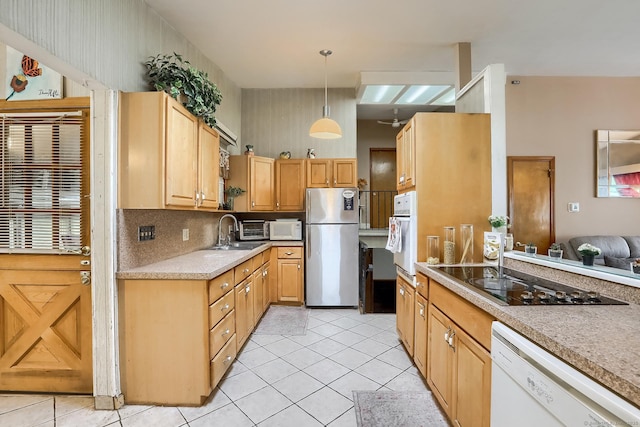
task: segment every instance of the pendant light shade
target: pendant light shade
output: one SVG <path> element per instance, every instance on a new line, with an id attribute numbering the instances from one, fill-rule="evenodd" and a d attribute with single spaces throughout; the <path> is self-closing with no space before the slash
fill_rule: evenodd
<path id="1" fill-rule="evenodd" d="M 325 87 L 323 113 L 323 117 L 313 123 L 308 134 L 312 137 L 322 139 L 336 139 L 342 137 L 342 132 L 340 127 L 337 122 L 329 118 L 329 111 L 327 91 L 327 75 L 326 71 L 327 57 L 332 54 L 332 50 L 324 50 L 318 52 L 325 57 Z"/>

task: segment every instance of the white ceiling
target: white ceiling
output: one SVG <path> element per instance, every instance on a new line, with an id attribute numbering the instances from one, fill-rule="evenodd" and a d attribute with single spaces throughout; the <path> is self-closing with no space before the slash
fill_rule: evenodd
<path id="1" fill-rule="evenodd" d="M 334 50 L 327 63 L 328 87 L 356 87 L 360 72 L 455 72 L 454 44 L 470 41 L 474 74 L 492 63 L 504 63 L 508 75 L 567 76 L 640 76 L 640 1 L 636 0 L 397 0 L 393 2 L 380 0 L 145 0 L 147 4 L 214 62 L 241 88 L 318 88 L 324 86 L 324 58 L 317 53 L 322 49 Z M 389 119 L 393 118 L 392 107 L 379 107 L 368 113 L 358 106 L 358 118 Z M 399 119 L 412 112 L 400 107 Z"/>

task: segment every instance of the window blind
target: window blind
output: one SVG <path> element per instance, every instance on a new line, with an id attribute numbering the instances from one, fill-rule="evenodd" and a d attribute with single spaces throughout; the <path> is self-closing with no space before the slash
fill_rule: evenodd
<path id="1" fill-rule="evenodd" d="M 84 245 L 82 240 L 84 223 L 87 219 L 83 213 L 84 196 L 88 185 L 84 182 L 84 145 L 85 120 L 81 112 L 59 113 L 21 113 L 0 115 L 0 139 L 2 146 L 0 157 L 1 174 L 0 181 L 0 252 L 41 253 L 65 253 L 78 250 Z"/>

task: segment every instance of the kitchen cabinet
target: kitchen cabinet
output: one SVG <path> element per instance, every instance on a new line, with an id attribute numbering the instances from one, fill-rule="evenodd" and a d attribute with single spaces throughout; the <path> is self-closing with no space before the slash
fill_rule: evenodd
<path id="1" fill-rule="evenodd" d="M 276 285 L 277 295 L 276 299 L 278 302 L 295 303 L 304 303 L 304 274 L 302 254 L 302 247 L 277 247 L 277 272 Z"/>
<path id="2" fill-rule="evenodd" d="M 274 159 L 256 156 L 239 155 L 235 156 L 230 156 L 230 178 L 227 182 L 227 187 L 238 187 L 246 191 L 234 199 L 234 210 L 241 212 L 264 211 L 273 211 L 275 206 L 274 199 Z"/>
<path id="3" fill-rule="evenodd" d="M 412 285 L 399 275 L 397 281 L 396 308 L 396 319 L 398 335 L 410 356 L 413 356 L 414 348 L 414 289 Z"/>
<path id="4" fill-rule="evenodd" d="M 306 188 L 356 187 L 357 183 L 357 166 L 356 159 L 344 158 L 346 159 L 337 158 L 335 159 L 307 159 L 306 170 L 307 179 L 306 180 Z"/>
<path id="5" fill-rule="evenodd" d="M 474 262 L 482 261 L 483 232 L 489 229 L 487 218 L 492 212 L 491 143 L 490 114 L 453 113 L 416 113 L 397 135 L 398 150 L 397 155 L 398 191 L 416 190 L 418 223 L 417 238 L 417 262 L 426 262 L 426 235 L 442 235 L 444 226 L 470 224 L 474 225 Z M 454 259 L 459 262 L 463 251 L 460 242 L 456 242 Z M 404 183 L 400 182 L 404 174 Z"/>
<path id="6" fill-rule="evenodd" d="M 427 344 L 428 306 L 428 281 L 427 277 L 420 273 L 416 273 L 416 288 L 415 297 L 414 328 L 415 332 L 414 337 L 414 351 L 413 358 L 416 366 L 425 379 L 427 375 Z"/>
<path id="7" fill-rule="evenodd" d="M 305 207 L 304 203 L 305 199 L 306 178 L 305 171 L 305 159 L 279 159 L 275 161 L 275 211 L 304 211 Z"/>
<path id="8" fill-rule="evenodd" d="M 120 115 L 121 141 L 119 153 L 119 182 L 118 199 L 120 208 L 141 209 L 193 209 L 216 210 L 218 206 L 218 186 L 219 134 L 189 112 L 178 102 L 163 92 L 143 92 L 141 93 L 122 93 L 120 103 Z"/>
<path id="9" fill-rule="evenodd" d="M 415 167 L 415 146 L 414 129 L 415 117 L 407 122 L 403 128 L 398 134 L 396 138 L 396 151 L 397 173 L 397 189 L 399 192 L 411 190 L 415 185 L 414 175 Z"/>
<path id="10" fill-rule="evenodd" d="M 255 325 L 254 310 L 253 273 L 253 259 L 250 259 L 235 267 L 234 272 L 236 280 L 235 292 L 236 298 L 236 348 L 240 350 L 253 330 Z"/>
<path id="11" fill-rule="evenodd" d="M 427 381 L 435 396 L 454 425 L 462 427 L 488 427 L 490 420 L 491 370 L 490 341 L 492 317 L 436 282 L 431 280 L 429 286 L 427 379 Z"/>

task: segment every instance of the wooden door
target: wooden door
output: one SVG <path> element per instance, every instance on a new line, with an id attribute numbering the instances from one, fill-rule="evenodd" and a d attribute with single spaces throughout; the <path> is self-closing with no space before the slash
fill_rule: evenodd
<path id="1" fill-rule="evenodd" d="M 369 206 L 371 228 L 388 228 L 389 217 L 393 215 L 393 196 L 395 195 L 396 185 L 395 181 L 396 175 L 396 150 L 393 148 L 370 148 L 370 208 Z"/>
<path id="2" fill-rule="evenodd" d="M 355 159 L 333 159 L 333 187 L 355 187 L 357 183 L 357 168 Z"/>
<path id="3" fill-rule="evenodd" d="M 250 163 L 251 184 L 250 187 L 250 211 L 274 211 L 274 159 L 259 157 L 252 157 Z"/>
<path id="4" fill-rule="evenodd" d="M 308 159 L 306 167 L 307 180 L 306 184 L 307 188 L 327 188 L 331 187 L 332 171 L 332 164 L 330 159 Z"/>
<path id="5" fill-rule="evenodd" d="M 276 187 L 276 196 L 275 203 L 277 211 L 304 211 L 305 185 L 306 176 L 305 175 L 305 159 L 289 159 L 287 160 L 276 160 L 275 165 Z"/>
<path id="6" fill-rule="evenodd" d="M 490 423 L 491 368 L 491 358 L 489 353 L 472 338 L 463 331 L 457 327 L 455 342 L 455 359 L 453 373 L 454 398 L 452 404 L 452 410 L 455 425 L 461 427 L 489 427 Z"/>
<path id="7" fill-rule="evenodd" d="M 0 190 L 0 315 L 0 391 L 79 393 L 91 394 L 93 390 L 92 353 L 92 326 L 90 232 L 90 155 L 89 98 L 67 98 L 62 100 L 7 102 L 0 101 L 0 113 L 11 113 L 0 124 L 3 178 Z"/>
<path id="8" fill-rule="evenodd" d="M 219 177 L 219 136 L 217 132 L 202 122 L 199 122 L 198 145 L 198 188 L 200 201 L 199 206 L 204 208 L 213 209 L 218 209 Z"/>
<path id="9" fill-rule="evenodd" d="M 452 376 L 452 359 L 451 350 L 447 341 L 444 339 L 445 335 L 451 333 L 451 321 L 433 305 L 430 303 L 428 313 L 428 332 L 427 380 L 432 391 L 447 415 L 451 418 L 451 410 L 452 388 L 451 380 Z"/>
<path id="10" fill-rule="evenodd" d="M 195 207 L 195 203 L 197 160 L 197 133 L 198 126 L 197 119 L 172 98 L 167 97 L 166 134 L 166 204 L 170 206 L 190 206 Z"/>
<path id="11" fill-rule="evenodd" d="M 236 336 L 237 350 L 241 349 L 248 336 L 247 308 L 246 287 L 246 283 L 242 282 L 235 287 L 236 298 L 235 299 L 236 332 Z"/>
<path id="12" fill-rule="evenodd" d="M 514 241 L 524 243 L 534 242 L 538 248 L 538 253 L 546 254 L 549 247 L 555 240 L 554 202 L 555 162 L 555 157 L 520 157 L 508 156 L 507 161 L 507 176 L 508 215 L 512 224 L 510 231 L 514 237 Z M 514 249 L 524 249 L 515 247 Z"/>
<path id="13" fill-rule="evenodd" d="M 302 278 L 301 259 L 278 259 L 278 301 L 283 302 L 302 302 L 302 296 L 301 292 L 302 286 Z"/>
<path id="14" fill-rule="evenodd" d="M 415 297 L 415 312 L 414 316 L 415 320 L 414 324 L 415 329 L 414 346 L 414 359 L 416 366 L 426 379 L 427 342 L 427 300 L 416 292 Z"/>

